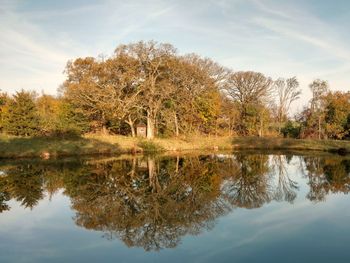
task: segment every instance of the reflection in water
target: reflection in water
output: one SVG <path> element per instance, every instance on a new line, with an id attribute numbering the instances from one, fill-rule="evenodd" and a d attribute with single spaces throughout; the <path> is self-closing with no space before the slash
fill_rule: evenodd
<path id="1" fill-rule="evenodd" d="M 227 186 L 225 187 L 230 199 L 230 203 L 235 206 L 249 208 L 256 208 L 261 207 L 265 202 L 270 202 L 273 197 L 272 188 L 270 184 L 271 174 L 269 173 L 270 169 L 267 155 L 236 155 L 234 160 L 237 167 L 235 172 L 230 176 L 228 178 Z"/>
<path id="2" fill-rule="evenodd" d="M 295 191 L 299 188 L 296 181 L 293 181 L 290 177 L 287 170 L 287 165 L 291 160 L 291 158 L 287 156 L 281 155 L 276 155 L 272 157 L 272 163 L 274 170 L 277 175 L 278 181 L 277 187 L 276 188 L 274 197 L 276 201 L 283 201 L 283 200 L 291 203 L 294 201 L 297 196 L 297 192 Z"/>
<path id="3" fill-rule="evenodd" d="M 272 156 L 259 154 L 236 154 L 234 155 L 220 155 L 173 157 L 129 157 L 129 159 L 96 161 L 27 163 L 7 164 L 0 166 L 0 213 L 10 209 L 8 201 L 12 199 L 17 200 L 24 207 L 33 209 L 47 193 L 50 197 L 60 189 L 70 198 L 75 214 L 74 219 L 77 225 L 89 229 L 101 231 L 110 239 L 117 238 L 129 246 L 143 247 L 146 251 L 175 247 L 184 235 L 196 235 L 213 227 L 217 218 L 239 207 L 251 209 L 260 207 L 272 201 L 281 201 L 292 202 L 296 199 L 299 187 L 288 172 L 288 164 L 293 160 L 293 156 L 277 155 Z M 299 157 L 300 167 L 310 187 L 306 197 L 312 201 L 323 201 L 329 193 L 348 193 L 350 185 L 350 160 L 334 156 L 329 157 Z"/>
<path id="4" fill-rule="evenodd" d="M 307 196 L 307 198 L 313 201 L 324 201 L 327 194 L 332 193 L 348 193 L 350 189 L 350 160 L 343 159 L 335 159 L 315 157 L 312 158 L 308 157 L 303 159 L 303 163 L 305 167 L 303 171 L 304 175 L 308 178 L 308 183 L 310 187 L 310 190 Z"/>

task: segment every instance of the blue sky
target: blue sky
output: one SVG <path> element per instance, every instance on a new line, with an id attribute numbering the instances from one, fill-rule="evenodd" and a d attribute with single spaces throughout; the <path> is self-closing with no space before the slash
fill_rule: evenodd
<path id="1" fill-rule="evenodd" d="M 178 50 L 180 54 L 192 52 L 209 57 L 234 70 L 252 70 L 262 72 L 273 78 L 297 76 L 300 81 L 304 94 L 297 107 L 301 107 L 310 96 L 307 85 L 315 78 L 321 78 L 329 81 L 332 90 L 350 90 L 350 2 L 345 0 L 296 0 L 292 1 L 262 0 L 198 0 L 188 1 L 184 0 L 172 1 L 161 0 L 139 1 L 128 0 L 120 1 L 62 0 L 58 1 L 38 0 L 0 0 L 0 90 L 11 92 L 22 89 L 41 91 L 50 94 L 56 94 L 57 89 L 65 77 L 63 73 L 67 60 L 82 56 L 96 56 L 100 54 L 110 55 L 117 45 L 140 40 L 153 40 L 172 43 Z"/>

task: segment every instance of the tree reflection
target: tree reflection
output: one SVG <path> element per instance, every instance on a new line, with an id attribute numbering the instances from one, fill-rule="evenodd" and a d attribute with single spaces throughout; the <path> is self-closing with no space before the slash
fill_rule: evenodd
<path id="1" fill-rule="evenodd" d="M 287 156 L 283 155 L 274 155 L 272 158 L 272 164 L 274 168 L 275 173 L 278 175 L 278 181 L 274 196 L 274 197 L 277 201 L 281 201 L 283 200 L 292 203 L 295 199 L 297 196 L 297 192 L 296 192 L 299 188 L 297 182 L 290 179 L 287 169 L 287 164 L 290 162 L 291 158 Z"/>
<path id="2" fill-rule="evenodd" d="M 9 205 L 7 203 L 11 198 L 9 193 L 7 192 L 6 187 L 6 181 L 4 179 L 5 174 L 2 174 L 1 178 L 0 176 L 0 213 L 1 213 L 10 209 Z"/>
<path id="3" fill-rule="evenodd" d="M 260 207 L 264 204 L 271 201 L 273 197 L 273 191 L 270 184 L 270 169 L 268 159 L 268 155 L 247 155 L 237 154 L 234 158 L 238 166 L 236 173 L 231 176 L 228 183 L 226 184 L 225 189 L 229 196 L 230 202 L 237 207 L 252 208 L 256 208 Z"/>
<path id="4" fill-rule="evenodd" d="M 147 250 L 156 250 L 178 246 L 183 235 L 197 235 L 214 227 L 217 218 L 237 208 L 253 209 L 261 207 L 272 201 L 280 201 L 292 202 L 296 199 L 299 186 L 288 172 L 294 156 L 254 154 L 233 154 L 227 155 L 180 156 L 171 157 L 147 156 L 116 160 L 96 160 L 68 162 L 55 162 L 23 163 L 0 165 L 0 213 L 9 210 L 8 201 L 12 199 L 17 200 L 23 207 L 34 208 L 45 195 L 50 197 L 61 189 L 70 198 L 72 208 L 75 212 L 74 223 L 84 228 L 103 232 L 105 237 L 112 239 L 117 238 L 129 246 L 142 247 Z M 350 163 L 349 159 L 333 156 L 326 157 L 301 157 L 304 176 L 308 179 L 309 191 L 307 198 L 313 201 L 324 200 L 328 194 L 337 192 L 348 193 L 350 185 Z"/>
<path id="5" fill-rule="evenodd" d="M 329 193 L 337 193 L 339 192 L 347 194 L 350 189 L 350 160 L 346 159 L 338 158 L 333 156 L 328 158 L 314 157 L 305 157 L 303 160 L 305 167 L 304 175 L 308 178 L 308 182 L 310 189 L 307 198 L 311 200 L 316 202 L 320 201 L 324 201 L 326 197 Z"/>
<path id="6" fill-rule="evenodd" d="M 0 179 L 0 212 L 8 211 L 11 207 L 6 203 L 12 199 L 17 201 L 25 208 L 33 209 L 41 199 L 43 199 L 46 193 L 50 196 L 55 193 L 58 189 L 63 187 L 62 180 L 63 180 L 62 171 L 65 170 L 69 170 L 76 166 L 76 164 L 65 167 L 61 167 L 62 164 L 33 162 L 19 162 L 17 163 L 0 165 L 1 174 Z"/>
<path id="7" fill-rule="evenodd" d="M 214 221 L 217 217 L 230 211 L 231 207 L 225 200 L 220 198 L 220 175 L 217 168 L 218 163 L 212 159 L 199 157 L 177 160 L 171 159 L 159 160 L 149 157 L 145 159 L 135 159 L 129 161 L 98 164 L 104 168 L 94 170 L 90 175 L 75 177 L 66 189 L 66 194 L 72 198 L 72 207 L 78 211 L 75 219 L 77 224 L 86 228 L 104 231 L 109 238 L 117 237 L 124 241 L 128 246 L 140 246 L 148 250 L 155 250 L 165 247 L 175 247 L 179 242 L 181 236 L 188 234 L 197 235 L 203 230 L 212 228 Z"/>
<path id="8" fill-rule="evenodd" d="M 6 172 L 6 176 L 1 178 L 1 187 L 3 195 L 8 199 L 9 197 L 21 203 L 24 207 L 32 209 L 38 202 L 39 200 L 43 198 L 43 187 L 41 173 L 41 169 L 33 165 L 27 164 L 25 165 L 11 166 Z"/>

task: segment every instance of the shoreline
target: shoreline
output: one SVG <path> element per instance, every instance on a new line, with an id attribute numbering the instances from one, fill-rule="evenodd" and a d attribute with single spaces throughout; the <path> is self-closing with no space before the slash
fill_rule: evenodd
<path id="1" fill-rule="evenodd" d="M 100 135 L 85 135 L 87 136 L 76 138 L 52 138 L 40 137 L 26 138 L 18 137 L 0 136 L 0 159 L 40 158 L 47 159 L 62 157 L 73 157 L 82 156 L 128 154 L 145 153 L 168 152 L 203 151 L 265 151 L 326 152 L 336 153 L 345 155 L 350 153 L 350 141 L 324 140 L 313 140 L 277 138 L 241 137 L 194 136 L 190 138 L 158 138 L 149 140 L 124 136 Z"/>

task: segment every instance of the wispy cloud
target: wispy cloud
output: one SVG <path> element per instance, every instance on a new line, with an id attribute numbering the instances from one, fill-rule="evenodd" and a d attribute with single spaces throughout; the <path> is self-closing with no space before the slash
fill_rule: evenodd
<path id="1" fill-rule="evenodd" d="M 307 85 L 314 78 L 326 78 L 337 89 L 347 89 L 350 85 L 350 52 L 348 48 L 350 41 L 343 27 L 316 14 L 314 7 L 302 2 L 266 0 L 175 1 L 165 0 L 137 1 L 89 1 L 83 4 L 71 3 L 65 0 L 55 3 L 44 2 L 40 6 L 37 2 L 9 1 L 2 0 L 0 10 L 0 89 L 11 91 L 23 88 L 41 90 L 54 94 L 64 78 L 62 72 L 68 59 L 73 59 L 78 56 L 95 56 L 101 53 L 110 54 L 118 44 L 141 40 L 154 40 L 172 43 L 181 53 L 194 52 L 210 57 L 235 70 L 257 70 L 275 78 L 296 75 L 300 80 L 305 91 L 304 102 L 309 97 Z"/>
<path id="2" fill-rule="evenodd" d="M 289 9 L 288 15 L 280 10 L 278 9 L 273 9 L 264 5 L 259 1 L 255 1 L 262 10 L 269 14 L 268 16 L 258 16 L 255 20 L 257 24 L 266 28 L 274 32 L 292 39 L 298 40 L 311 45 L 317 48 L 319 48 L 333 56 L 350 61 L 350 50 L 343 44 L 347 41 L 338 38 L 336 34 L 334 34 L 334 29 L 311 14 L 299 11 L 291 14 Z"/>
<path id="3" fill-rule="evenodd" d="M 0 88 L 7 91 L 12 92 L 21 88 L 28 89 L 40 89 L 48 91 L 50 93 L 55 93 L 55 90 L 62 81 L 62 71 L 67 60 L 71 57 L 72 53 L 55 42 L 55 38 L 53 34 L 47 34 L 47 32 L 42 32 L 39 27 L 32 24 L 13 10 L 13 6 L 7 6 L 7 8 L 1 7 L 0 26 L 0 30 L 1 34 L 0 39 L 0 63 L 1 67 L 0 74 Z"/>

